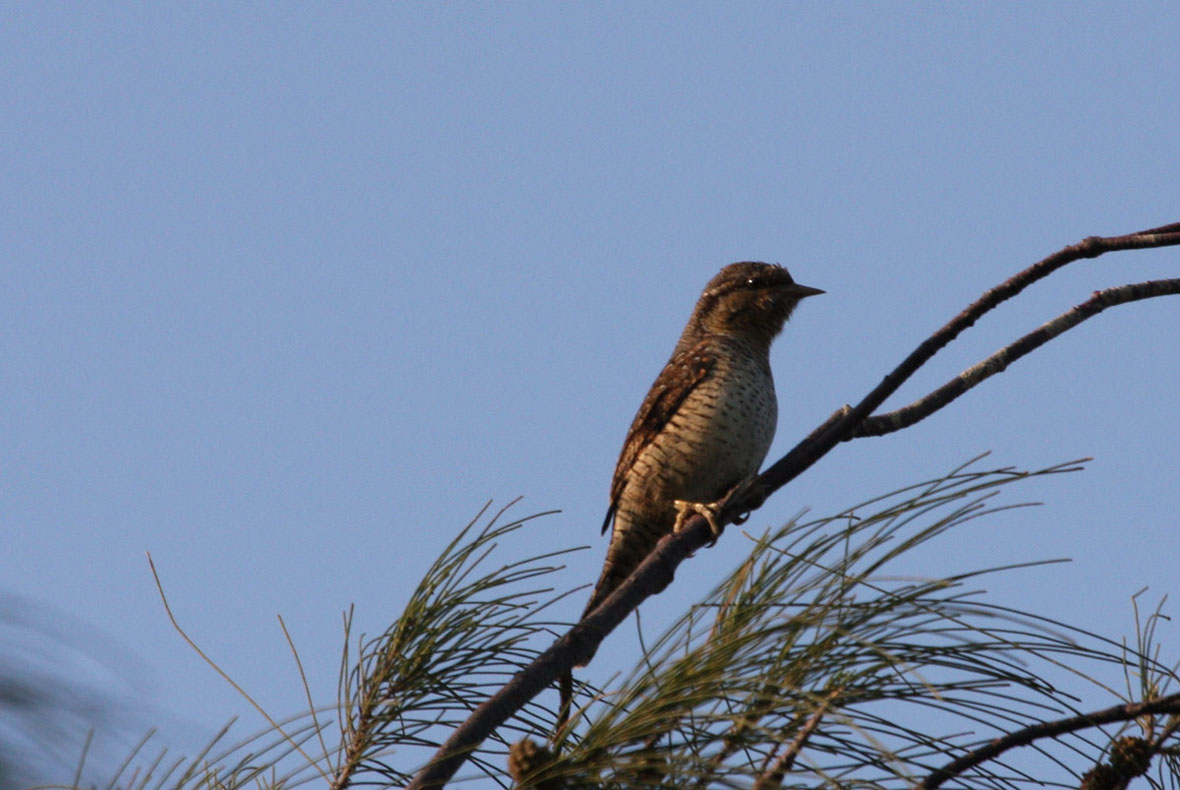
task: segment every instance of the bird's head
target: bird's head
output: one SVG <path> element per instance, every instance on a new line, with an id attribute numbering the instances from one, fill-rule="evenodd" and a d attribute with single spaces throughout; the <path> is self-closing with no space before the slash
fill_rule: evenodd
<path id="1" fill-rule="evenodd" d="M 780 265 L 755 262 L 740 262 L 725 266 L 707 285 L 695 309 L 689 324 L 694 333 L 733 336 L 768 345 L 779 332 L 801 299 L 825 291 L 795 283 L 786 269 Z"/>

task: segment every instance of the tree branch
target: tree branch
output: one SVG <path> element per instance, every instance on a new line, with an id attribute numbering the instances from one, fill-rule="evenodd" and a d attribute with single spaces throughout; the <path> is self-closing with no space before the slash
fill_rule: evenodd
<path id="1" fill-rule="evenodd" d="M 1056 736 L 1109 723 L 1130 720 L 1142 715 L 1167 713 L 1172 714 L 1180 713 L 1180 694 L 1174 694 L 1154 700 L 1115 706 L 1090 713 L 1030 726 L 996 739 L 981 747 L 965 754 L 930 774 L 921 785 L 921 790 L 935 790 L 947 780 L 973 767 L 998 756 L 1011 748 L 1028 745 L 1039 739 Z"/>
<path id="2" fill-rule="evenodd" d="M 976 385 L 1005 369 L 1012 363 L 1071 328 L 1112 306 L 1159 296 L 1180 294 L 1180 279 L 1168 279 L 1121 286 L 1095 292 L 1092 297 L 1003 348 L 964 371 L 921 399 L 890 413 L 868 417 L 846 437 L 845 441 L 857 438 L 884 435 L 913 425 L 947 405 Z"/>
<path id="3" fill-rule="evenodd" d="M 479 707 L 450 736 L 408 786 L 412 790 L 443 787 L 477 746 L 519 709 L 577 663 L 591 659 L 602 639 L 623 621 L 644 599 L 658 592 L 672 581 L 673 573 L 682 561 L 714 538 L 705 519 L 699 515 L 691 518 L 680 532 L 664 537 L 632 574 L 605 601 Z M 1112 237 L 1091 237 L 1058 251 L 988 291 L 920 345 L 854 407 L 845 405 L 750 485 L 736 489 L 726 499 L 716 521 L 722 527 L 761 506 L 769 496 L 809 468 L 839 443 L 853 437 L 855 430 L 921 366 L 985 314 L 1035 282 L 1070 263 L 1110 252 L 1180 245 L 1180 222 L 1127 235 Z M 1154 286 L 1148 282 L 1130 288 Z"/>

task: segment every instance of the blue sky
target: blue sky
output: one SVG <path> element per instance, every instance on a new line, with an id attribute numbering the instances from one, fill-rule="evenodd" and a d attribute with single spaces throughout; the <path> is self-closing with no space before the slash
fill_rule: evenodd
<path id="1" fill-rule="evenodd" d="M 611 474 L 625 430 L 706 281 L 726 262 L 754 259 L 785 263 L 799 281 L 828 291 L 801 306 L 772 354 L 781 411 L 775 458 L 840 405 L 857 400 L 922 339 L 990 286 L 1067 243 L 1180 220 L 1180 12 L 1159 4 L 1031 4 L 269 4 L 7 4 L 0 12 L 0 236 L 1 513 L 0 589 L 11 612 L 73 635 L 79 661 L 100 647 L 82 675 L 136 711 L 130 733 L 160 723 L 161 741 L 187 752 L 237 713 L 246 733 L 261 723 L 168 625 L 144 556 L 151 551 L 176 614 L 199 644 L 276 716 L 300 711 L 304 695 L 275 615 L 284 615 L 319 700 L 334 700 L 343 610 L 356 603 L 358 629 L 375 634 L 398 613 L 426 565 L 485 502 L 523 497 L 517 515 L 558 508 L 507 551 L 546 551 L 587 544 L 558 578 L 567 588 L 594 581 L 606 544 L 598 533 Z M 1087 471 L 1018 492 L 1046 505 L 977 522 L 913 561 L 922 576 L 1063 556 L 1073 563 L 1013 572 L 988 583 L 994 599 L 1119 637 L 1132 629 L 1130 595 L 1175 596 L 1180 503 L 1179 302 L 1161 299 L 1114 309 L 1069 333 L 905 434 L 845 444 L 769 502 L 747 526 L 756 532 L 808 507 L 820 515 L 945 470 L 987 449 L 991 466 L 1037 466 L 1094 455 Z M 891 403 L 902 404 L 1103 287 L 1177 275 L 1180 251 L 1125 253 L 1073 265 L 992 314 L 928 367 Z M 734 529 L 642 611 L 650 628 L 718 580 L 745 552 Z M 574 618 L 584 599 L 576 594 L 562 613 Z"/>

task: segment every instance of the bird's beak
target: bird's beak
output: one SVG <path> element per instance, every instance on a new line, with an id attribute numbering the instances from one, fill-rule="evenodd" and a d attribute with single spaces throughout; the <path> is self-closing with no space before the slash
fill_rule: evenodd
<path id="1" fill-rule="evenodd" d="M 807 286 L 800 284 L 794 283 L 781 289 L 782 293 L 795 298 L 800 299 L 813 295 L 824 294 L 823 290 Z"/>

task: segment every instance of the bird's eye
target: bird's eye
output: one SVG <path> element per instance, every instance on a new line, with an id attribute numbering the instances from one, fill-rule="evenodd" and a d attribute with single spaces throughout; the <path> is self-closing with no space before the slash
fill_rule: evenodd
<path id="1" fill-rule="evenodd" d="M 755 277 L 751 277 L 747 279 L 747 283 L 748 287 L 752 288 L 756 288 L 760 287 L 762 283 L 760 279 Z"/>

